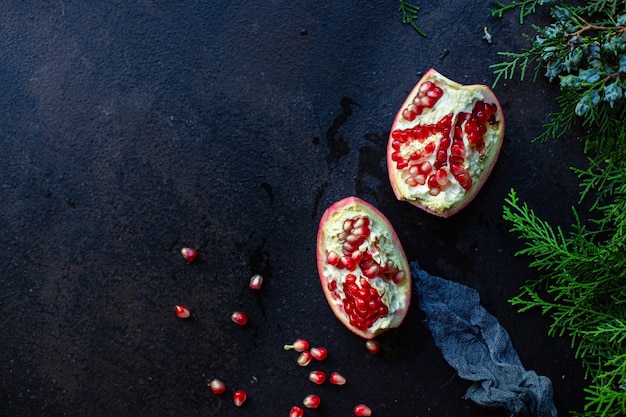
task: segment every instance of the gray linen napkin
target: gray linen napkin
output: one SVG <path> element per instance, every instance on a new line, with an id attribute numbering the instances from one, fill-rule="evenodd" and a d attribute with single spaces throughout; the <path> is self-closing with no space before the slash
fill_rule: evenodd
<path id="1" fill-rule="evenodd" d="M 426 313 L 426 324 L 434 338 L 435 343 L 448 363 L 457 370 L 460 377 L 473 382 L 464 397 L 484 407 L 505 407 L 511 416 L 536 417 L 554 417 L 558 414 L 553 402 L 552 387 L 550 379 L 544 376 L 538 376 L 535 372 L 525 370 L 512 344 L 508 334 L 498 321 L 481 306 L 478 293 L 472 288 L 431 275 L 421 269 L 417 263 L 412 262 L 411 269 L 420 308 Z"/>

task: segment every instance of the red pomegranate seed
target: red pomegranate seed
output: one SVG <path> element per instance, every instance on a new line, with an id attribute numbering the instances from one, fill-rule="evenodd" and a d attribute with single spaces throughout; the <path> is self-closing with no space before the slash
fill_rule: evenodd
<path id="1" fill-rule="evenodd" d="M 241 407 L 244 402 L 245 402 L 247 398 L 247 393 L 243 390 L 238 390 L 233 393 L 233 401 L 236 407 Z"/>
<path id="2" fill-rule="evenodd" d="M 303 403 L 305 407 L 310 408 L 316 408 L 320 405 L 321 401 L 319 396 L 312 394 L 304 398 Z"/>
<path id="3" fill-rule="evenodd" d="M 357 405 L 356 405 L 353 411 L 354 415 L 358 417 L 364 417 L 371 416 L 372 412 L 370 408 L 367 405 L 363 404 L 359 404 Z"/>
<path id="4" fill-rule="evenodd" d="M 251 277 L 249 285 L 249 288 L 255 290 L 260 290 L 262 286 L 263 282 L 263 278 L 260 274 L 256 274 Z"/>
<path id="5" fill-rule="evenodd" d="M 289 417 L 302 417 L 304 414 L 304 410 L 300 407 L 296 406 L 292 406 L 291 410 L 290 411 Z"/>
<path id="6" fill-rule="evenodd" d="M 303 351 L 297 359 L 297 362 L 299 366 L 308 366 L 312 359 L 312 354 L 308 351 Z"/>
<path id="7" fill-rule="evenodd" d="M 290 350 L 292 349 L 296 351 L 297 352 L 302 352 L 306 351 L 309 347 L 309 342 L 303 339 L 297 339 L 293 344 L 289 345 L 284 345 L 284 349 L 286 350 Z"/>
<path id="8" fill-rule="evenodd" d="M 242 326 L 248 323 L 248 319 L 247 315 L 243 312 L 239 311 L 232 313 L 231 318 L 232 321 L 237 324 Z"/>
<path id="9" fill-rule="evenodd" d="M 335 385 L 343 385 L 346 383 L 346 379 L 341 374 L 337 372 L 334 372 L 330 375 L 329 380 L 330 382 Z"/>
<path id="10" fill-rule="evenodd" d="M 190 311 L 185 307 L 180 305 L 176 305 L 174 308 L 175 313 L 179 318 L 184 319 L 189 318 L 190 316 Z"/>
<path id="11" fill-rule="evenodd" d="M 327 349 L 322 347 L 315 347 L 310 349 L 310 353 L 312 357 L 319 361 L 326 359 L 327 355 Z"/>
<path id="12" fill-rule="evenodd" d="M 337 266 L 339 262 L 339 257 L 337 253 L 333 251 L 330 251 L 327 256 L 327 262 L 328 264 L 333 266 Z"/>
<path id="13" fill-rule="evenodd" d="M 309 375 L 309 380 L 315 383 L 316 384 L 320 385 L 324 383 L 326 379 L 326 375 L 325 372 L 321 371 L 311 371 Z"/>
<path id="14" fill-rule="evenodd" d="M 219 395 L 225 392 L 226 388 L 225 384 L 220 380 L 218 379 L 212 379 L 210 383 L 210 388 L 213 394 Z"/>
<path id="15" fill-rule="evenodd" d="M 380 348 L 380 343 L 376 340 L 371 339 L 373 340 L 367 340 L 365 343 L 367 349 L 372 355 L 376 355 L 379 352 Z"/>
<path id="16" fill-rule="evenodd" d="M 188 261 L 188 262 L 192 262 L 196 259 L 197 255 L 197 250 L 192 248 L 185 247 L 181 249 L 181 253 L 184 259 Z"/>

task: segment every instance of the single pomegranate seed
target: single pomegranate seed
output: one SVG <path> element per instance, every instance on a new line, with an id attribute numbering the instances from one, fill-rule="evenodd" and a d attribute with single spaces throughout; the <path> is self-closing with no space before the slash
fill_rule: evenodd
<path id="1" fill-rule="evenodd" d="M 368 351 L 373 355 L 377 354 L 379 352 L 380 348 L 380 343 L 376 340 L 371 339 L 373 340 L 368 340 L 364 343 Z"/>
<path id="2" fill-rule="evenodd" d="M 336 266 L 338 265 L 340 259 L 337 253 L 333 251 L 330 251 L 327 256 L 327 262 L 329 265 Z"/>
<path id="3" fill-rule="evenodd" d="M 335 385 L 343 385 L 346 383 L 346 379 L 341 374 L 337 372 L 334 372 L 330 375 L 329 380 L 330 382 Z"/>
<path id="4" fill-rule="evenodd" d="M 437 183 L 441 186 L 443 186 L 447 185 L 449 181 L 447 172 L 443 169 L 439 169 L 435 174 L 436 179 Z"/>
<path id="5" fill-rule="evenodd" d="M 312 356 L 311 352 L 307 351 L 303 351 L 297 359 L 297 364 L 300 366 L 308 366 L 311 361 L 313 356 Z"/>
<path id="6" fill-rule="evenodd" d="M 322 371 L 312 371 L 309 375 L 309 380 L 315 383 L 316 384 L 320 385 L 324 383 L 326 379 L 326 374 Z"/>
<path id="7" fill-rule="evenodd" d="M 296 351 L 297 352 L 302 352 L 306 351 L 309 347 L 309 342 L 303 339 L 297 339 L 293 344 L 289 345 L 284 345 L 284 349 L 286 350 L 290 350 L 292 349 Z"/>
<path id="8" fill-rule="evenodd" d="M 213 394 L 219 395 L 225 392 L 226 388 L 225 384 L 220 380 L 218 379 L 214 379 L 210 381 L 210 388 Z"/>
<path id="9" fill-rule="evenodd" d="M 404 119 L 408 121 L 412 121 L 416 118 L 417 114 L 414 110 L 415 110 L 415 106 L 414 105 L 410 105 L 410 106 L 403 110 L 402 115 Z"/>
<path id="10" fill-rule="evenodd" d="M 290 411 L 289 417 L 302 417 L 304 414 L 304 410 L 300 407 L 296 406 L 292 406 L 291 410 Z"/>
<path id="11" fill-rule="evenodd" d="M 321 401 L 319 396 L 312 394 L 304 398 L 303 403 L 305 407 L 310 408 L 316 408 L 320 406 Z"/>
<path id="12" fill-rule="evenodd" d="M 197 255 L 197 250 L 192 248 L 185 247 L 181 249 L 181 253 L 184 259 L 188 261 L 188 262 L 192 262 L 196 259 Z"/>
<path id="13" fill-rule="evenodd" d="M 397 271 L 392 277 L 392 281 L 397 284 L 402 283 L 406 276 L 406 274 L 405 272 L 400 270 L 401 271 Z"/>
<path id="14" fill-rule="evenodd" d="M 374 262 L 376 261 L 372 261 L 372 262 L 365 264 L 361 264 L 361 268 L 363 275 L 370 279 L 373 278 L 377 277 L 379 272 L 379 265 Z"/>
<path id="15" fill-rule="evenodd" d="M 244 402 L 245 402 L 247 398 L 247 393 L 243 390 L 238 390 L 233 393 L 233 401 L 236 407 L 241 407 Z"/>
<path id="16" fill-rule="evenodd" d="M 248 319 L 247 315 L 243 312 L 239 311 L 235 311 L 237 312 L 232 313 L 231 318 L 232 321 L 237 324 L 242 326 L 248 323 Z"/>
<path id="17" fill-rule="evenodd" d="M 249 288 L 255 290 L 260 290 L 262 286 L 263 282 L 263 277 L 259 274 L 254 274 L 250 279 Z"/>
<path id="18" fill-rule="evenodd" d="M 319 361 L 326 359 L 328 353 L 326 348 L 320 347 L 315 347 L 310 349 L 310 353 L 312 357 Z"/>
<path id="19" fill-rule="evenodd" d="M 364 404 L 360 404 L 356 405 L 353 411 L 354 415 L 358 417 L 364 417 L 371 416 L 372 412 L 370 408 Z"/>
<path id="20" fill-rule="evenodd" d="M 190 316 L 190 311 L 185 307 L 180 305 L 176 305 L 174 308 L 175 313 L 179 318 L 184 319 L 189 318 Z"/>

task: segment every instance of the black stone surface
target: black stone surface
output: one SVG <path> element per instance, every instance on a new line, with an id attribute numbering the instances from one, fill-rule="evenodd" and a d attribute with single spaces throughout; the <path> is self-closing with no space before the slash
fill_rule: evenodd
<path id="1" fill-rule="evenodd" d="M 503 200 L 512 186 L 543 218 L 566 228 L 573 222 L 570 208 L 578 199 L 577 179 L 568 168 L 584 164 L 581 145 L 572 138 L 531 144 L 555 107 L 556 88 L 541 78 L 535 83 L 508 80 L 495 87 L 507 117 L 506 138 L 498 164 L 478 197 L 462 212 L 449 219 L 439 219 L 395 199 L 388 183 L 385 161 L 386 139 L 395 113 L 421 74 L 432 67 L 458 82 L 492 84 L 494 77 L 488 65 L 499 62 L 498 51 L 517 51 L 526 45 L 520 32 L 533 32 L 528 23 L 521 27 L 514 13 L 499 19 L 491 17 L 489 1 L 421 2 L 418 22 L 429 37 L 423 38 L 401 21 L 397 2 L 255 1 L 230 2 L 137 0 L 65 0 L 31 1 L 6 0 L 0 3 L 0 137 L 3 145 L 0 154 L 0 310 L 0 414 L 4 416 L 284 416 L 309 393 L 320 394 L 322 407 L 305 415 L 322 416 L 350 415 L 355 404 L 368 403 L 376 416 L 504 416 L 503 411 L 487 411 L 461 398 L 468 385 L 445 363 L 423 324 L 416 302 L 401 328 L 381 336 L 382 353 L 371 357 L 360 339 L 346 330 L 331 313 L 320 290 L 315 261 L 316 231 L 322 212 L 336 200 L 354 194 L 376 205 L 394 223 L 409 257 L 431 273 L 477 288 L 487 309 L 506 327 L 526 367 L 553 379 L 556 406 L 562 415 L 582 409 L 583 374 L 567 339 L 547 337 L 548 321 L 536 312 L 518 314 L 507 302 L 526 280 L 538 277 L 524 258 L 513 256 L 522 246 L 502 219 Z M 295 365 L 296 354 L 282 347 L 300 336 L 329 349 L 329 360 L 304 368 Z M 314 385 L 306 379 L 311 369 L 338 370 L 349 379 L 344 387 Z M 228 384 L 227 395 L 212 396 L 206 382 L 216 377 Z M 199 247 L 199 260 L 190 265 L 179 256 L 182 246 Z M 251 322 L 242 329 L 229 321 L 234 310 L 246 310 Z M 241 409 L 233 406 L 230 394 L 240 387 L 248 392 L 248 400 Z M 248 279 L 257 272 L 266 278 L 260 294 L 247 289 Z M 192 318 L 182 321 L 173 314 L 173 305 L 182 303 L 192 310 Z M 490 45 L 482 36 L 486 25 L 494 39 Z"/>

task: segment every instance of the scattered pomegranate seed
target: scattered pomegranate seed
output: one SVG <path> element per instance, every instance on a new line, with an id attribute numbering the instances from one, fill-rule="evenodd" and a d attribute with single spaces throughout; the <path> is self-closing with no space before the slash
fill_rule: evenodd
<path id="1" fill-rule="evenodd" d="M 326 379 L 326 375 L 325 372 L 321 371 L 311 371 L 309 375 L 309 380 L 319 385 L 323 384 Z"/>
<path id="2" fill-rule="evenodd" d="M 346 383 L 346 379 L 341 374 L 337 372 L 334 372 L 330 375 L 329 380 L 330 382 L 335 385 L 343 385 Z"/>
<path id="3" fill-rule="evenodd" d="M 247 398 L 247 393 L 243 390 L 238 390 L 233 393 L 233 401 L 236 407 L 241 407 L 244 402 L 245 402 Z"/>
<path id="4" fill-rule="evenodd" d="M 321 401 L 319 396 L 312 394 L 304 398 L 303 403 L 305 407 L 310 408 L 316 408 L 320 405 Z"/>
<path id="5" fill-rule="evenodd" d="M 249 285 L 249 288 L 255 290 L 260 290 L 262 286 L 263 282 L 263 278 L 260 274 L 256 274 L 251 277 Z"/>
<path id="6" fill-rule="evenodd" d="M 181 253 L 184 259 L 188 261 L 188 262 L 192 262 L 196 259 L 197 255 L 197 250 L 192 248 L 185 247 L 181 249 Z"/>
<path id="7" fill-rule="evenodd" d="M 302 352 L 306 351 L 309 347 L 309 342 L 303 339 L 298 339 L 291 345 L 284 345 L 284 349 L 286 350 L 290 350 L 292 349 L 296 351 L 297 352 Z"/>
<path id="8" fill-rule="evenodd" d="M 231 318 L 232 321 L 237 324 L 242 326 L 248 323 L 248 319 L 247 315 L 243 312 L 239 311 L 232 313 Z"/>
<path id="9" fill-rule="evenodd" d="M 364 404 L 360 404 L 356 405 L 353 411 L 354 415 L 360 417 L 364 417 L 371 416 L 372 412 L 370 408 Z"/>
<path id="10" fill-rule="evenodd" d="M 310 351 L 305 351 L 301 353 L 297 359 L 297 362 L 299 366 L 305 366 L 309 365 L 313 357 Z"/>
<path id="11" fill-rule="evenodd" d="M 289 417 L 301 417 L 304 415 L 304 411 L 301 407 L 295 406 L 293 406 L 290 411 Z"/>
<path id="12" fill-rule="evenodd" d="M 185 307 L 180 305 L 176 305 L 174 308 L 175 313 L 179 318 L 184 319 L 189 318 L 190 316 L 190 311 Z"/>
<path id="13" fill-rule="evenodd" d="M 367 349 L 372 355 L 376 355 L 379 352 L 380 348 L 380 343 L 376 340 L 371 339 L 373 340 L 367 340 L 365 343 Z"/>
<path id="14" fill-rule="evenodd" d="M 326 359 L 328 353 L 326 348 L 320 347 L 315 347 L 310 349 L 310 352 L 313 357 L 314 358 L 319 361 Z"/>
<path id="15" fill-rule="evenodd" d="M 215 379 L 211 380 L 209 385 L 212 392 L 212 393 L 217 395 L 221 394 L 225 392 L 226 388 L 225 384 L 220 380 L 218 379 Z"/>

